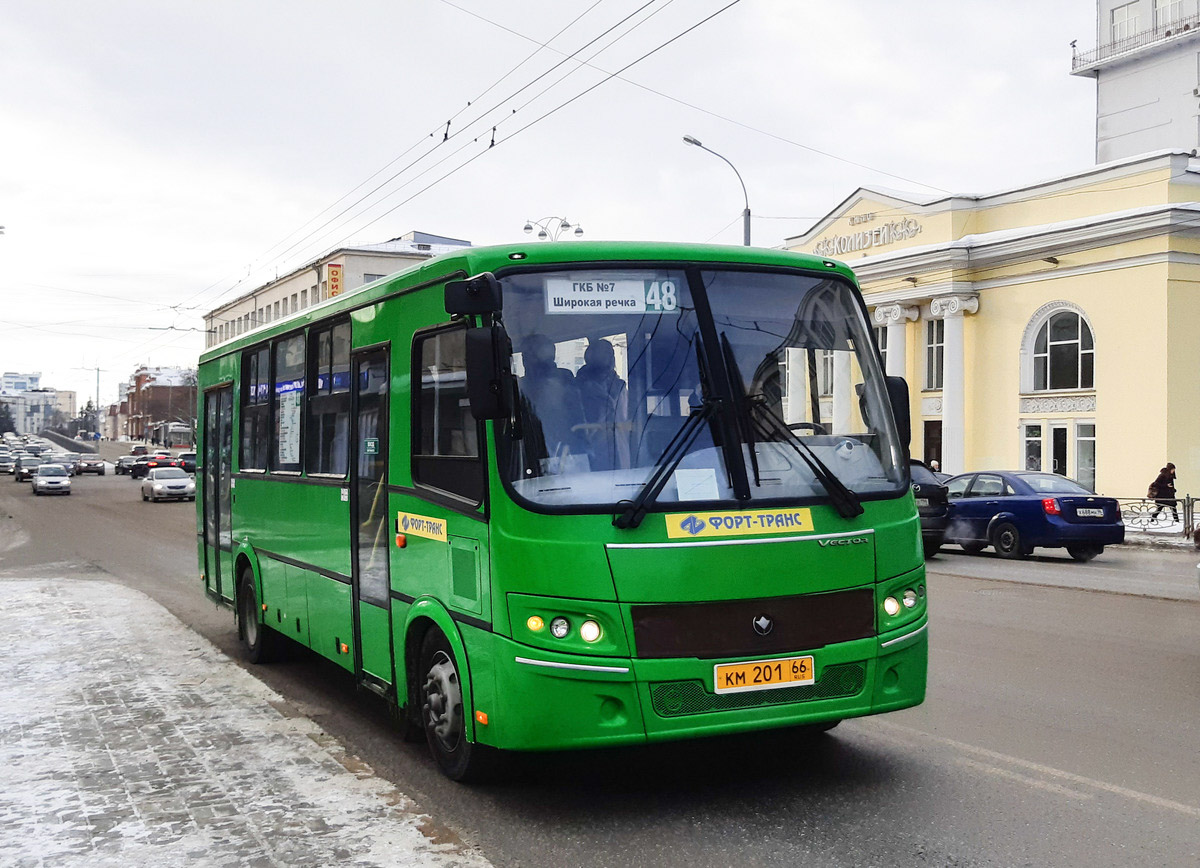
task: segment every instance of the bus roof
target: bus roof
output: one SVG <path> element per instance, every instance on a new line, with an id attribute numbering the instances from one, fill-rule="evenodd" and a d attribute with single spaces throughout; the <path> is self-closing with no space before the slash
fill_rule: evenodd
<path id="1" fill-rule="evenodd" d="M 208 348 L 199 356 L 202 363 L 275 335 L 371 303 L 400 289 L 434 283 L 457 273 L 468 276 L 512 266 L 542 266 L 555 264 L 646 261 L 689 261 L 772 266 L 831 271 L 856 283 L 852 270 L 840 261 L 772 248 L 668 242 L 617 241 L 576 241 L 534 242 L 463 248 L 433 258 L 264 325 Z"/>

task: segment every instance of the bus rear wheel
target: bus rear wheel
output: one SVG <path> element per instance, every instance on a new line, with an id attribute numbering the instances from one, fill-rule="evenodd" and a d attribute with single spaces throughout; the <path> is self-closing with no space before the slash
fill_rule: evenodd
<path id="1" fill-rule="evenodd" d="M 461 675 L 452 649 L 443 632 L 432 626 L 424 636 L 419 657 L 418 681 L 420 718 L 430 750 L 443 773 L 452 780 L 463 782 L 482 780 L 492 772 L 495 764 L 495 753 L 485 746 L 470 742 L 467 738 Z"/>

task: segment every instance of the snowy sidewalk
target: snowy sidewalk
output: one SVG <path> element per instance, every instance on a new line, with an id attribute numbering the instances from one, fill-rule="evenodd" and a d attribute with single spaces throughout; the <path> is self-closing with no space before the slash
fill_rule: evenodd
<path id="1" fill-rule="evenodd" d="M 48 580 L 2 580 L 4 604 L 0 611 L 0 632 L 7 640 L 0 671 L 0 865 L 142 865 L 169 866 L 320 865 L 486 866 L 488 861 L 461 846 L 434 842 L 429 836 L 448 837 L 405 796 L 374 775 L 310 720 L 287 712 L 287 703 L 146 596 L 109 581 Z"/>

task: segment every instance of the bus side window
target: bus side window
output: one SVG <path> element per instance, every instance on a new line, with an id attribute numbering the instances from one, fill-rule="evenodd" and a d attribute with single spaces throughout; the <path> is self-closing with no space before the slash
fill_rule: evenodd
<path id="1" fill-rule="evenodd" d="M 412 470 L 414 482 L 468 499 L 473 503 L 481 503 L 484 489 L 484 478 L 479 446 L 479 424 L 471 414 L 466 390 L 465 327 L 455 327 L 417 334 L 414 339 Z"/>
<path id="2" fill-rule="evenodd" d="M 305 445 L 305 468 L 308 473 L 345 476 L 348 469 L 350 405 L 350 323 L 344 322 L 331 327 L 310 332 L 308 354 L 309 371 L 308 380 L 307 431 Z"/>

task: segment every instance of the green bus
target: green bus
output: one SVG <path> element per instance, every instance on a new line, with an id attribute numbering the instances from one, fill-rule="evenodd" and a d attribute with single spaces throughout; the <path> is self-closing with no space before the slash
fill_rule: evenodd
<path id="1" fill-rule="evenodd" d="M 924 698 L 927 663 L 925 572 L 919 525 L 908 477 L 909 396 L 903 379 L 885 377 L 854 274 L 841 263 L 782 251 L 689 244 L 568 242 L 462 249 L 246 332 L 205 351 L 199 364 L 199 563 L 206 594 L 233 609 L 247 657 L 262 662 L 290 639 L 341 665 L 426 740 L 443 773 L 459 781 L 480 775 L 501 752 L 626 745 L 782 727 L 821 731 L 844 719 L 914 706 Z"/>

